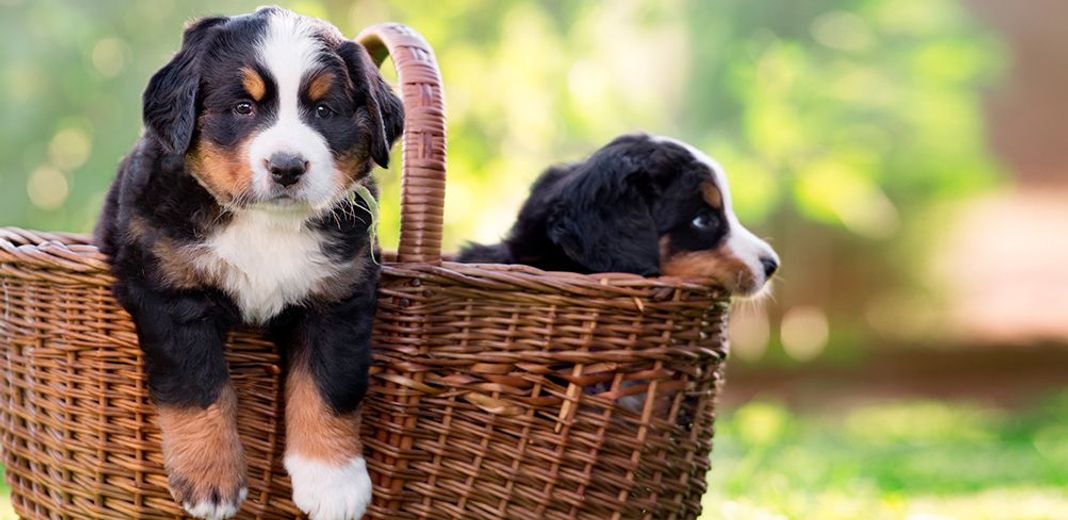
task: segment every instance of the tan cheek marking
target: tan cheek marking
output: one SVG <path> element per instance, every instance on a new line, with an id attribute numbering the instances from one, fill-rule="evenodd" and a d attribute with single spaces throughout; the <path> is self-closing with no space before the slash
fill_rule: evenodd
<path id="1" fill-rule="evenodd" d="M 246 154 L 247 145 L 253 136 L 249 136 L 238 146 L 233 150 L 228 150 L 217 147 L 208 140 L 201 138 L 191 156 L 191 163 L 193 172 L 205 187 L 219 200 L 224 203 L 231 202 L 250 190 L 252 183 L 252 172 L 247 162 Z"/>
<path id="2" fill-rule="evenodd" d="M 190 248 L 180 246 L 168 239 L 162 239 L 153 244 L 152 251 L 156 258 L 160 270 L 166 283 L 174 288 L 189 289 L 203 286 L 208 281 L 196 268 L 196 256 Z"/>
<path id="3" fill-rule="evenodd" d="M 365 154 L 354 151 L 355 152 L 344 153 L 336 157 L 334 161 L 338 180 L 343 186 L 347 186 L 352 183 L 365 177 L 369 172 L 371 168 L 368 160 Z"/>
<path id="4" fill-rule="evenodd" d="M 286 382 L 286 425 L 287 455 L 296 455 L 310 459 L 341 465 L 362 454 L 362 444 L 359 437 L 360 415 L 358 411 L 350 414 L 340 416 L 334 415 L 321 396 L 314 380 L 306 367 L 297 366 L 293 368 Z"/>
<path id="5" fill-rule="evenodd" d="M 369 142 L 365 142 L 341 154 L 335 158 L 335 173 L 340 184 L 344 187 L 348 186 L 352 183 L 367 177 L 373 168 L 369 150 Z M 370 122 L 365 113 L 356 120 L 357 131 L 367 135 L 370 130 Z"/>
<path id="6" fill-rule="evenodd" d="M 245 484 L 246 463 L 236 428 L 236 397 L 232 388 L 228 385 L 221 392 L 217 401 L 205 409 L 164 405 L 158 408 L 159 425 L 163 433 L 163 451 L 165 464 L 171 475 L 171 486 L 175 495 L 194 502 L 209 500 L 214 490 L 233 497 Z"/>
<path id="7" fill-rule="evenodd" d="M 722 194 L 718 187 L 713 182 L 705 182 L 701 184 L 701 189 L 702 197 L 709 206 L 715 209 L 721 209 L 723 206 Z"/>
<path id="8" fill-rule="evenodd" d="M 242 77 L 242 83 L 247 93 L 251 96 L 253 100 L 258 102 L 262 100 L 265 95 L 266 87 L 263 79 L 257 72 L 250 68 L 245 67 L 241 69 Z"/>
<path id="9" fill-rule="evenodd" d="M 126 239 L 132 241 L 141 241 L 147 234 L 150 226 L 148 224 L 141 216 L 133 215 L 127 222 L 125 231 L 124 231 Z"/>
<path id="10" fill-rule="evenodd" d="M 326 73 L 316 76 L 310 83 L 308 90 L 308 96 L 312 101 L 317 101 L 323 98 L 329 91 L 333 83 L 333 75 Z"/>
<path id="11" fill-rule="evenodd" d="M 672 255 L 668 255 L 668 245 L 667 236 L 660 240 L 660 255 L 661 271 L 663 275 L 687 278 L 711 278 L 732 291 L 742 291 L 750 289 L 756 285 L 756 281 L 752 272 L 746 264 L 722 247 L 714 250 L 682 252 Z"/>

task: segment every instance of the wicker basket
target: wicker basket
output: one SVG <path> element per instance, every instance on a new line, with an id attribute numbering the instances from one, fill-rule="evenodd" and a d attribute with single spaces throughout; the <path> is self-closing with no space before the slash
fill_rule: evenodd
<path id="1" fill-rule="evenodd" d="M 440 253 L 445 169 L 445 125 L 440 78 L 432 51 L 421 37 L 403 26 L 387 24 L 369 28 L 359 38 L 379 64 L 390 53 L 397 68 L 407 116 L 403 149 L 402 230 L 399 250 L 384 266 L 376 328 L 372 389 L 364 409 L 364 438 L 376 496 L 368 516 L 377 519 L 430 518 L 585 519 L 634 518 L 695 518 L 699 512 L 712 435 L 714 401 L 725 355 L 726 295 L 698 281 L 545 272 L 517 266 L 465 265 L 443 262 Z M 0 440 L 15 509 L 24 519 L 173 518 L 181 514 L 168 493 L 155 420 L 133 324 L 111 297 L 105 261 L 83 236 L 0 229 Z M 229 339 L 228 360 L 240 402 L 239 425 L 248 460 L 249 494 L 241 518 L 277 519 L 298 517 L 283 467 L 282 380 L 278 354 L 255 330 L 241 330 Z"/>

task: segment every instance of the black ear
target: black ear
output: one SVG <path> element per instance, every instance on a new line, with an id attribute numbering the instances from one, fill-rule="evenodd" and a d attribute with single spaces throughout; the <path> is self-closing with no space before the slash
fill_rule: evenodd
<path id="1" fill-rule="evenodd" d="M 404 112 L 402 103 L 382 77 L 364 47 L 352 41 L 345 41 L 338 47 L 338 53 L 345 62 L 358 97 L 366 106 L 371 119 L 371 157 L 381 167 L 388 167 L 390 147 L 403 131 Z"/>
<path id="2" fill-rule="evenodd" d="M 656 196 L 652 192 L 655 188 L 637 160 L 613 147 L 605 147 L 579 167 L 572 175 L 572 184 L 563 188 L 548 220 L 548 235 L 570 258 L 593 272 L 623 272 L 649 276 L 660 275 L 658 232 L 649 203 Z"/>
<path id="3" fill-rule="evenodd" d="M 205 42 L 212 28 L 226 22 L 225 16 L 200 19 L 188 25 L 184 33 L 181 49 L 165 66 L 153 75 L 143 95 L 143 120 L 146 128 L 169 152 L 183 154 L 188 150 L 196 124 L 197 98 L 200 80 L 199 58 Z"/>

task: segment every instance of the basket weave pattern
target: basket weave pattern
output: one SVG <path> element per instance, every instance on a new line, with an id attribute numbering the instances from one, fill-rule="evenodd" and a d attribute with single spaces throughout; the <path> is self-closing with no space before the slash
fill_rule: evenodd
<path id="1" fill-rule="evenodd" d="M 400 247 L 385 263 L 375 326 L 372 384 L 363 412 L 363 438 L 376 495 L 368 516 L 380 520 L 406 518 L 606 519 L 611 518 L 694 518 L 699 514 L 712 435 L 714 404 L 725 356 L 726 295 L 697 281 L 545 272 L 520 266 L 466 265 L 442 262 L 440 251 L 445 174 L 445 125 L 441 81 L 432 51 L 420 36 L 401 25 L 385 24 L 369 28 L 358 37 L 378 63 L 392 55 L 406 109 Z M 105 259 L 79 235 L 0 229 L 0 443 L 16 510 L 23 519 L 174 518 L 182 514 L 168 493 L 158 433 L 133 324 L 112 298 Z M 276 349 L 254 330 L 240 330 L 229 338 L 227 357 L 240 404 L 238 422 L 248 461 L 249 496 L 240 518 L 298 519 L 282 464 L 284 445 L 282 370 Z"/>

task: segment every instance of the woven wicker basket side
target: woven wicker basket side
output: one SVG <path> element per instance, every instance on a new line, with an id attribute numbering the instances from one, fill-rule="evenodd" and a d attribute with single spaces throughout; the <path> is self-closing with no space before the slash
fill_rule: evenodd
<path id="1" fill-rule="evenodd" d="M 174 518 L 182 515 L 167 489 L 154 410 L 147 393 L 140 352 L 131 320 L 110 296 L 111 279 L 104 260 L 84 236 L 0 229 L 0 433 L 13 505 L 21 518 Z M 280 366 L 274 348 L 251 330 L 233 333 L 226 353 L 240 402 L 238 425 L 248 455 L 250 498 L 245 510 L 248 518 L 292 519 L 299 513 L 289 501 L 289 484 L 281 460 L 283 441 Z"/>
<path id="2" fill-rule="evenodd" d="M 381 293 L 377 326 L 375 394 L 365 409 L 365 441 L 376 475 L 382 476 L 370 514 L 374 518 L 514 518 L 519 519 L 694 518 L 699 514 L 711 443 L 715 396 L 722 381 L 726 326 L 726 302 L 717 290 L 677 280 L 647 280 L 626 275 L 594 277 L 522 269 L 445 263 L 441 267 L 399 264 L 387 266 Z"/>

